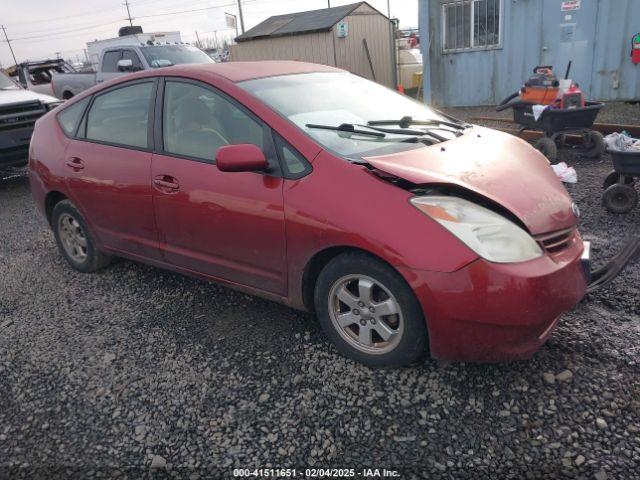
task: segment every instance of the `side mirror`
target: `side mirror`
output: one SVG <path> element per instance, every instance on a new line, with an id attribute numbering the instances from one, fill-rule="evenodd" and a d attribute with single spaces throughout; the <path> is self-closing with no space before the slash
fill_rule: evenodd
<path id="1" fill-rule="evenodd" d="M 261 149 L 253 144 L 236 144 L 224 146 L 219 148 L 216 155 L 216 164 L 219 170 L 225 172 L 236 172 L 265 171 L 268 167 L 268 163 Z"/>
<path id="2" fill-rule="evenodd" d="M 127 71 L 132 71 L 133 67 L 133 61 L 130 59 L 122 59 L 117 62 L 117 65 L 118 71 L 122 72 Z"/>

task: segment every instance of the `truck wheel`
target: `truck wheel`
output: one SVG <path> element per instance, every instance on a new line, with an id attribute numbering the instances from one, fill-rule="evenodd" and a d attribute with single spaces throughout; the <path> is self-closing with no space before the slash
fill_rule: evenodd
<path id="1" fill-rule="evenodd" d="M 555 162 L 557 158 L 557 147 L 554 141 L 550 138 L 545 136 L 541 138 L 535 143 L 534 147 L 540 151 L 551 163 Z"/>
<path id="2" fill-rule="evenodd" d="M 81 273 L 90 273 L 98 270 L 108 265 L 113 258 L 99 251 L 95 242 L 90 233 L 82 216 L 73 203 L 68 200 L 63 200 L 55 205 L 52 214 L 52 226 L 57 245 L 59 250 L 69 265 Z"/>
<path id="3" fill-rule="evenodd" d="M 589 131 L 583 135 L 583 144 L 586 150 L 584 155 L 590 158 L 600 158 L 605 152 L 606 148 L 606 144 L 603 136 L 600 132 L 596 131 Z"/>
<path id="4" fill-rule="evenodd" d="M 315 288 L 314 299 L 315 309 L 320 323 L 325 333 L 342 354 L 370 367 L 398 367 L 414 362 L 427 350 L 427 329 L 421 306 L 406 281 L 391 267 L 364 253 L 346 253 L 331 260 L 320 273 Z"/>
<path id="5" fill-rule="evenodd" d="M 612 213 L 619 214 L 629 213 L 638 203 L 638 194 L 632 186 L 617 183 L 610 186 L 603 192 L 602 202 L 606 209 Z"/>
<path id="6" fill-rule="evenodd" d="M 620 174 L 614 170 L 609 173 L 605 179 L 603 183 L 603 189 L 607 190 L 606 189 L 611 186 L 619 182 Z M 625 185 L 632 185 L 635 183 L 635 179 L 630 176 L 624 176 L 623 174 L 622 178 Z"/>
<path id="7" fill-rule="evenodd" d="M 73 98 L 74 94 L 68 91 L 65 91 L 62 96 L 62 97 L 64 100 L 68 100 L 72 98 Z"/>

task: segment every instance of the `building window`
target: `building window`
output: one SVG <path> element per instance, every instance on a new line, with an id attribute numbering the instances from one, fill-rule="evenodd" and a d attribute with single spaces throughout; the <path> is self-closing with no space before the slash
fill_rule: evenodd
<path id="1" fill-rule="evenodd" d="M 443 26 L 443 52 L 450 52 L 496 48 L 501 46 L 500 30 L 501 24 L 501 0 L 468 0 L 456 1 L 447 1 L 442 4 Z"/>

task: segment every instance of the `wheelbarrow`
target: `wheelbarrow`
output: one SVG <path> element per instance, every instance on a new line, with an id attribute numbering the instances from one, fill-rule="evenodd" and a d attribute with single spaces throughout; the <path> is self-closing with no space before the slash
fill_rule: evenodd
<path id="1" fill-rule="evenodd" d="M 614 169 L 608 174 L 603 183 L 604 191 L 602 201 L 605 208 L 612 213 L 621 214 L 630 212 L 638 203 L 639 198 L 638 193 L 635 187 L 636 178 L 640 177 L 640 151 L 634 150 L 623 151 L 608 149 L 608 153 L 610 153 Z"/>
<path id="2" fill-rule="evenodd" d="M 521 101 L 519 95 L 515 94 L 504 100 L 496 107 L 496 111 L 501 111 L 512 107 L 514 120 L 520 126 L 519 133 L 528 130 L 541 131 L 544 135 L 533 145 L 539 150 L 552 162 L 556 161 L 558 148 L 563 148 L 565 144 L 566 134 L 579 134 L 582 138 L 582 145 L 585 150 L 585 155 L 590 158 L 598 158 L 605 152 L 606 146 L 602 133 L 592 130 L 593 123 L 604 103 L 585 101 L 583 107 L 567 108 L 562 109 L 551 106 L 546 107 L 536 120 L 533 110 L 533 104 Z"/>

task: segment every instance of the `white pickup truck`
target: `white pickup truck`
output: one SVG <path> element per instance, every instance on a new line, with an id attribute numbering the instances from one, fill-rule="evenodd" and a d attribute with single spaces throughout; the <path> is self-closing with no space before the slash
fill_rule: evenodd
<path id="1" fill-rule="evenodd" d="M 69 99 L 94 85 L 131 72 L 180 64 L 193 63 L 215 63 L 210 57 L 197 47 L 182 43 L 161 43 L 149 41 L 145 44 L 131 45 L 122 45 L 105 48 L 101 54 L 97 72 L 83 73 L 59 73 L 52 78 L 53 93 L 60 99 Z"/>
<path id="2" fill-rule="evenodd" d="M 0 71 L 0 170 L 10 167 L 24 165 L 27 161 L 27 153 L 32 132 L 36 120 L 49 111 L 62 103 L 57 99 L 48 95 L 26 90 Z"/>

